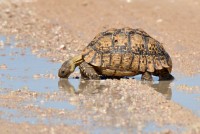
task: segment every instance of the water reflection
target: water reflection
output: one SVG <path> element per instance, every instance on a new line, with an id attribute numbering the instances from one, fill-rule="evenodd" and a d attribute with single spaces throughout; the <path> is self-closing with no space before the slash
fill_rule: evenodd
<path id="1" fill-rule="evenodd" d="M 153 89 L 162 94 L 167 100 L 171 100 L 172 96 L 172 90 L 170 84 L 172 81 L 159 81 L 156 83 L 154 83 L 149 86 L 153 87 Z"/>
<path id="2" fill-rule="evenodd" d="M 76 89 L 73 84 L 70 83 L 68 79 L 60 79 L 58 83 L 59 89 L 66 91 L 69 93 L 74 94 L 81 94 L 79 93 L 86 94 L 94 94 L 101 93 L 103 89 L 107 88 L 109 87 L 104 85 L 100 82 L 102 81 L 96 80 L 85 80 L 81 79 L 78 85 L 78 88 Z M 71 81 L 73 83 L 75 83 L 74 81 L 72 78 Z M 77 84 L 77 81 L 76 83 Z"/>
<path id="3" fill-rule="evenodd" d="M 77 79 L 60 79 L 58 83 L 59 87 L 59 89 L 66 91 L 69 93 L 73 94 L 77 94 L 81 93 L 86 94 L 94 94 L 101 93 L 103 89 L 108 88 L 108 85 L 104 85 L 102 84 L 103 80 L 84 80 L 80 79 L 78 82 Z M 155 90 L 163 95 L 166 99 L 170 100 L 172 97 L 172 92 L 170 84 L 173 81 L 164 81 L 148 82 L 146 81 L 141 83 L 146 84 L 147 84 L 153 88 Z M 76 87 L 77 84 L 77 89 Z"/>

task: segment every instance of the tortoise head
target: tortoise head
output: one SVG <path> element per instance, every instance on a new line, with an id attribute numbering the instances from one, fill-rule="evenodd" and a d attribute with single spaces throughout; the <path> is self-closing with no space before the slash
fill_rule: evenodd
<path id="1" fill-rule="evenodd" d="M 68 78 L 71 73 L 74 72 L 75 68 L 75 64 L 72 62 L 74 61 L 68 60 L 64 62 L 58 72 L 58 76 L 61 78 Z"/>

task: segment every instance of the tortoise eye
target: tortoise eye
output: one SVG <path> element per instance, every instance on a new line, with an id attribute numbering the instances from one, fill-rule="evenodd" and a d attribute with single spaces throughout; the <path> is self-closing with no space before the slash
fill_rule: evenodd
<path id="1" fill-rule="evenodd" d="M 65 74 L 65 71 L 61 71 L 61 74 Z"/>

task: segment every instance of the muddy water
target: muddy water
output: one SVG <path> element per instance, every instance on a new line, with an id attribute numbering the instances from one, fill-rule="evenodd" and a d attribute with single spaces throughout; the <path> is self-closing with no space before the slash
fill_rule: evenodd
<path id="1" fill-rule="evenodd" d="M 55 91 L 57 88 L 57 81 L 56 76 L 57 74 L 55 73 L 59 65 L 54 63 L 49 62 L 47 59 L 41 59 L 31 54 L 31 52 L 30 48 L 25 48 L 21 49 L 16 47 L 14 43 L 14 39 L 11 38 L 11 44 L 9 44 L 5 43 L 6 42 L 6 38 L 1 36 L 0 41 L 4 41 L 4 45 L 4 46 L 1 47 L 0 52 L 1 56 L 0 59 L 1 63 L 0 64 L 1 66 L 5 65 L 5 69 L 1 69 L 0 71 L 1 83 L 1 88 L 12 88 L 13 90 L 17 90 L 22 88 L 32 90 L 30 91 L 44 92 L 48 92 Z"/>
<path id="2" fill-rule="evenodd" d="M 77 94 L 81 93 L 85 94 L 94 94 L 101 93 L 102 90 L 106 88 L 102 81 L 80 81 L 79 79 L 75 79 L 71 78 L 67 80 L 60 80 L 57 76 L 57 71 L 60 66 L 60 64 L 50 62 L 47 59 L 39 58 L 36 56 L 31 54 L 31 48 L 16 48 L 14 37 L 11 37 L 9 43 L 6 43 L 6 37 L 2 36 L 0 38 L 1 43 L 0 50 L 0 90 L 0 94 L 4 94 L 13 90 L 27 90 L 36 92 L 41 93 L 49 93 L 63 91 L 68 92 L 72 94 Z M 162 94 L 166 99 L 171 100 L 191 110 L 196 115 L 200 116 L 200 105 L 199 101 L 200 95 L 199 89 L 200 85 L 199 78 L 200 80 L 200 75 L 197 75 L 190 77 L 183 76 L 175 73 L 174 75 L 176 79 L 173 81 L 167 81 L 159 82 L 157 77 L 154 77 L 154 82 L 150 83 L 145 83 L 152 87 L 158 92 Z M 37 116 L 24 116 L 17 110 L 4 107 L 0 107 L 0 111 L 4 112 L 1 116 L 1 118 L 17 123 L 28 122 L 34 124 L 38 123 L 38 122 L 47 124 L 51 123 L 52 124 L 63 123 L 61 124 L 80 125 L 85 129 L 89 129 L 96 123 L 93 121 L 86 125 L 79 120 L 64 120 L 57 118 L 50 118 L 38 119 Z M 30 102 L 27 101 L 26 103 L 32 103 L 43 108 L 64 109 L 62 110 L 73 111 L 77 107 L 67 101 L 45 100 L 45 102 L 43 97 L 38 97 L 37 99 Z M 89 130 L 95 133 L 102 133 L 106 132 L 111 133 L 118 133 L 123 130 L 124 132 L 128 131 L 122 128 L 110 127 L 97 127 L 93 130 Z M 178 130 L 182 130 L 184 129 L 177 126 L 164 126 L 161 128 L 156 126 L 152 121 L 145 126 L 144 132 L 149 132 L 155 130 L 161 130 L 167 128 Z M 196 92 L 191 92 L 190 88 L 197 88 Z M 141 76 L 133 77 L 139 81 Z M 132 131 L 139 128 L 135 128 L 129 131 Z"/>
<path id="3" fill-rule="evenodd" d="M 198 100 L 198 99 L 200 96 L 200 89 L 199 91 L 200 84 L 199 79 L 200 81 L 200 75 L 197 75 L 199 74 L 190 77 L 174 73 L 173 76 L 174 75 L 176 79 L 173 81 L 160 81 L 162 82 L 155 81 L 153 85 L 152 86 L 154 89 L 162 94 L 167 98 L 165 99 L 169 99 L 191 110 L 196 114 L 199 116 L 200 116 L 200 104 Z M 194 91 L 194 87 L 195 89 L 196 87 L 196 91 Z M 192 90 L 193 88 L 193 91 L 190 90 Z M 184 89 L 186 90 L 183 90 Z"/>
<path id="4" fill-rule="evenodd" d="M 200 75 L 191 76 L 191 77 L 186 76 L 178 74 L 173 74 L 175 78 L 175 80 L 171 81 L 158 81 L 158 77 L 153 76 L 154 81 L 149 83 L 150 82 L 146 82 L 143 84 L 147 84 L 152 87 L 158 92 L 162 94 L 166 99 L 171 100 L 191 110 L 196 114 L 199 116 L 200 116 L 200 104 L 198 100 L 199 96 L 200 98 L 200 94 L 199 90 L 200 84 L 199 79 L 200 81 Z M 79 93 L 82 92 L 86 89 L 90 89 L 91 92 L 95 92 L 94 86 L 92 87 L 92 89 L 90 85 L 97 85 L 95 88 L 96 89 L 98 89 L 103 90 L 103 85 L 101 85 L 102 87 L 102 89 L 101 88 L 98 84 L 100 82 L 96 82 L 96 84 L 94 84 L 95 82 L 96 81 L 91 82 L 87 81 L 83 83 L 76 79 L 71 79 L 67 80 L 60 80 L 59 83 L 60 89 L 64 89 L 63 88 L 66 90 L 70 88 L 70 89 L 74 89 L 69 92 Z M 139 81 L 140 81 L 141 75 L 138 75 L 134 77 L 129 79 L 136 79 Z M 192 88 L 196 88 L 197 90 L 198 91 L 190 91 L 190 89 L 192 90 Z M 183 90 L 181 90 L 181 88 L 186 89 L 185 91 Z"/>

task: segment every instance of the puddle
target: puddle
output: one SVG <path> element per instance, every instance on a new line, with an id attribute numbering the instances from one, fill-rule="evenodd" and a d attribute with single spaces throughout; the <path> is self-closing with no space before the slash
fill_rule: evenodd
<path id="1" fill-rule="evenodd" d="M 181 78 L 179 74 L 172 74 L 175 76 L 175 80 L 171 81 L 154 81 L 154 85 L 150 85 L 157 91 L 162 94 L 165 98 L 173 101 L 181 105 L 182 106 L 187 108 L 193 111 L 193 113 L 199 116 L 200 116 L 200 104 L 198 100 L 198 99 L 200 96 L 200 91 L 198 88 L 198 91 L 190 92 L 186 90 L 185 91 L 178 88 L 183 85 L 186 86 L 182 88 L 184 88 L 191 87 L 189 88 L 196 87 L 200 88 L 200 81 L 199 83 L 200 77 L 200 75 L 195 75 L 191 77 L 181 76 Z"/>
<path id="2" fill-rule="evenodd" d="M 11 40 L 11 45 L 5 45 L 0 48 L 0 66 L 5 64 L 6 68 L 7 69 L 0 69 L 0 88 L 6 88 L 14 90 L 23 89 L 27 89 L 31 91 L 42 92 L 52 92 L 58 90 L 57 84 L 58 78 L 39 78 L 37 79 L 33 77 L 38 74 L 44 75 L 48 75 L 49 74 L 55 76 L 57 76 L 56 71 L 61 66 L 57 64 L 49 62 L 47 59 L 42 58 L 38 58 L 34 55 L 31 54 L 31 52 L 30 48 L 17 48 L 14 43 L 14 39 Z M 4 42 L 5 42 L 6 38 L 1 36 L 0 40 Z"/>
<path id="3" fill-rule="evenodd" d="M 192 92 L 186 91 L 179 89 L 178 88 L 183 85 L 186 85 L 186 87 L 184 88 L 191 87 L 189 88 L 196 87 L 200 88 L 200 75 L 198 74 L 191 77 L 184 77 L 186 76 L 176 77 L 178 78 L 174 80 L 172 87 L 172 100 L 176 102 L 182 106 L 187 108 L 193 111 L 196 115 L 200 116 L 200 101 L 197 99 L 200 98 L 200 89 L 197 91 Z"/>
<path id="4" fill-rule="evenodd" d="M 7 111 L 5 112 L 1 116 L 0 115 L 1 119 L 5 119 L 10 121 L 12 122 L 19 123 L 23 122 L 27 122 L 32 124 L 37 123 L 37 119 L 33 117 L 26 117 L 21 115 L 20 111 L 17 110 L 4 107 L 0 107 L 0 111 Z"/>
<path id="5" fill-rule="evenodd" d="M 31 48 L 17 48 L 14 43 L 15 43 L 14 38 L 12 39 L 10 44 L 5 44 L 6 40 L 5 36 L 0 36 L 0 43 L 4 42 L 4 45 L 0 45 L 0 66 L 4 65 L 0 70 L 0 94 L 5 94 L 6 91 L 22 89 L 36 92 L 41 93 L 51 93 L 56 92 L 63 91 L 67 92 L 71 94 L 98 94 L 102 92 L 106 87 L 103 80 L 99 81 L 92 80 L 90 81 L 81 81 L 78 79 L 70 79 L 66 80 L 57 78 L 57 71 L 60 66 L 60 64 L 53 63 L 43 58 L 39 58 L 31 54 Z M 155 81 L 149 85 L 155 89 L 155 90 L 163 95 L 166 99 L 171 100 L 193 111 L 196 115 L 200 116 L 200 104 L 197 98 L 200 98 L 200 93 L 190 93 L 177 89 L 181 85 L 195 86 L 200 87 L 200 74 L 192 77 L 180 77 L 176 74 L 174 74 L 176 80 L 172 81 L 165 81 L 159 82 L 157 77 L 153 77 Z M 138 128 L 131 128 L 129 131 L 127 128 L 109 127 L 98 127 L 90 130 L 92 125 L 93 127 L 95 123 L 93 121 L 88 125 L 86 125 L 79 120 L 75 120 L 56 118 L 50 118 L 39 119 L 36 117 L 26 117 L 20 114 L 20 111 L 10 109 L 4 107 L 0 107 L 0 111 L 4 111 L 3 112 L 0 117 L 3 119 L 11 120 L 13 122 L 19 123 L 24 122 L 28 122 L 32 124 L 38 123 L 53 124 L 60 123 L 64 124 L 77 125 L 77 124 L 83 126 L 87 130 L 91 131 L 96 134 L 103 133 L 118 133 L 122 132 L 127 133 L 137 132 Z M 43 101 L 41 98 L 30 103 L 37 105 L 43 108 L 51 108 L 61 110 L 73 111 L 77 107 L 73 105 L 66 101 L 57 101 L 51 100 Z M 160 131 L 164 128 L 168 128 L 177 131 L 175 130 L 184 129 L 173 126 L 165 126 L 161 128 L 150 122 L 145 128 L 144 132 L 148 132 L 154 130 Z M 41 77 L 37 79 L 33 77 L 38 74 L 45 76 L 50 74 L 54 77 Z M 140 80 L 141 75 L 134 77 L 135 79 Z"/>
<path id="6" fill-rule="evenodd" d="M 64 79 L 60 79 L 58 84 L 60 89 L 60 90 L 70 92 L 68 93 L 75 94 L 80 94 L 78 93 L 85 94 L 96 94 L 101 92 L 108 86 L 106 86 L 102 83 L 105 81 L 101 80 L 102 81 L 96 80 L 92 80 L 88 81 L 86 80 L 82 81 L 81 79 L 81 81 L 78 79 L 68 79 L 70 80 Z"/>
<path id="7" fill-rule="evenodd" d="M 149 85 L 155 89 L 153 90 L 155 90 L 163 95 L 166 99 L 171 100 L 181 105 L 182 106 L 187 108 L 193 111 L 196 115 L 200 116 L 200 103 L 198 100 L 199 97 L 200 99 L 200 75 L 198 74 L 191 77 L 186 76 L 178 74 L 171 74 L 176 78 L 172 81 L 158 81 L 158 77 L 153 76 L 153 81 L 154 82 Z M 182 88 L 185 88 L 190 87 L 188 88 L 197 87 L 198 89 L 198 91 L 190 92 L 186 90 L 186 91 L 179 89 L 180 85 L 181 87 L 182 85 L 186 86 Z M 134 77 L 135 79 L 139 80 L 141 79 L 141 75 L 136 75 L 138 76 Z"/>
<path id="8" fill-rule="evenodd" d="M 156 131 L 159 131 L 160 132 L 168 130 L 168 129 L 175 132 L 180 133 L 181 133 L 186 130 L 185 128 L 178 126 L 174 125 L 170 125 L 158 126 L 154 123 L 152 122 L 153 123 L 148 123 L 143 130 L 143 133 L 156 133 Z"/>
<path id="9" fill-rule="evenodd" d="M 40 105 L 42 105 L 42 107 L 47 108 L 51 108 L 63 110 L 74 110 L 77 108 L 73 105 L 72 105 L 65 101 L 66 102 L 62 101 L 61 102 L 59 101 L 46 101 L 48 102 L 44 102 Z"/>
<path id="10" fill-rule="evenodd" d="M 20 110 L 12 109 L 4 107 L 0 107 L 0 111 L 7 111 L 2 115 L 0 115 L 0 118 L 3 119 L 8 120 L 14 123 L 19 123 L 26 122 L 32 124 L 40 123 L 41 124 L 46 124 L 46 125 L 50 124 L 52 125 L 61 124 L 65 123 L 63 124 L 74 125 L 82 125 L 82 124 L 81 120 L 64 119 L 60 118 L 57 117 L 56 119 L 55 117 L 41 118 L 37 117 L 37 114 L 35 114 L 29 111 L 26 111 L 26 113 L 21 112 Z"/>
<path id="11" fill-rule="evenodd" d="M 175 80 L 171 81 L 158 81 L 158 77 L 154 77 L 153 75 L 154 82 L 150 84 L 149 85 L 155 89 L 153 90 L 155 90 L 163 95 L 166 99 L 171 100 L 181 105 L 182 106 L 187 108 L 193 111 L 196 115 L 200 116 L 200 104 L 198 100 L 199 97 L 200 99 L 200 90 L 196 93 L 189 93 L 186 91 L 184 91 L 177 88 L 181 85 L 186 85 L 190 87 L 191 86 L 200 87 L 200 81 L 199 83 L 200 77 L 200 75 L 196 75 L 192 77 L 186 77 L 184 76 L 180 77 L 173 74 L 175 76 Z M 91 94 L 95 93 L 99 93 L 106 87 L 103 85 L 103 81 L 99 82 L 100 81 L 84 81 L 84 83 L 80 82 L 80 80 L 76 79 L 70 79 L 68 80 L 60 80 L 59 83 L 59 88 L 68 92 L 76 94 L 81 93 L 84 91 Z M 139 75 L 134 77 L 135 79 L 140 80 L 141 76 L 142 75 Z"/>

